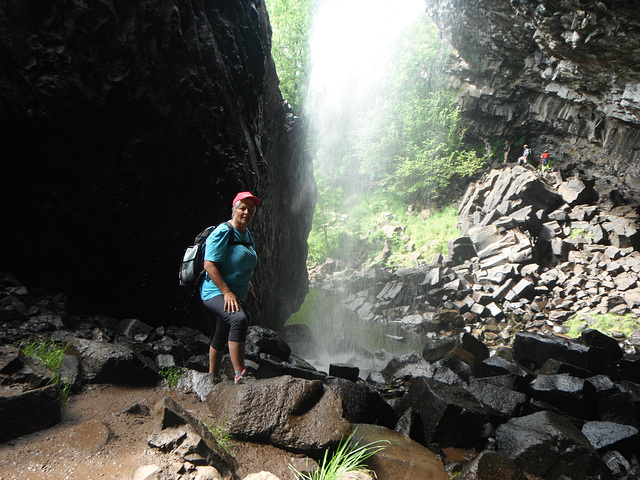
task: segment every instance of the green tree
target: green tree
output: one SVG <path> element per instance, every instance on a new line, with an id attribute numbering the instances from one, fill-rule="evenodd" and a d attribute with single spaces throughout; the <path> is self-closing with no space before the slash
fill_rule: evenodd
<path id="1" fill-rule="evenodd" d="M 272 53 L 280 81 L 280 90 L 295 112 L 300 112 L 305 91 L 309 49 L 308 42 L 310 24 L 314 0 L 266 0 L 272 31 Z"/>
<path id="2" fill-rule="evenodd" d="M 442 205 L 449 199 L 450 185 L 453 179 L 470 175 L 483 165 L 483 159 L 478 157 L 475 150 L 466 148 L 464 141 L 464 130 L 461 125 L 459 108 L 455 105 L 455 94 L 447 85 L 448 78 L 443 73 L 444 67 L 453 52 L 450 47 L 439 39 L 434 24 L 425 16 L 419 20 L 401 37 L 397 50 L 399 56 L 398 61 L 390 74 L 388 95 L 381 97 L 375 116 L 376 120 L 371 129 L 361 135 L 363 145 L 359 150 L 361 170 L 380 180 L 380 184 L 391 192 L 403 196 L 408 203 L 416 202 L 425 205 L 433 202 Z"/>
<path id="3" fill-rule="evenodd" d="M 322 262 L 327 256 L 346 257 L 341 252 L 347 250 L 351 259 L 375 258 L 385 248 L 396 248 L 400 238 L 386 239 L 380 232 L 380 225 L 392 213 L 397 219 L 404 215 L 410 203 L 434 211 L 453 199 L 451 185 L 482 167 L 483 159 L 465 143 L 465 132 L 446 71 L 447 63 L 455 52 L 440 39 L 432 21 L 423 13 L 398 39 L 393 50 L 377 45 L 377 56 L 354 54 L 352 65 L 340 63 L 353 54 L 350 48 L 335 52 L 339 88 L 321 78 L 318 84 L 308 82 L 309 40 L 313 11 L 320 4 L 315 0 L 266 0 L 273 30 L 272 54 L 275 60 L 283 94 L 296 111 L 302 113 L 302 100 L 311 100 L 304 108 L 308 129 L 308 148 L 314 158 L 319 195 L 309 242 L 309 258 L 311 262 Z M 354 28 L 352 33 L 343 29 L 335 32 L 347 41 L 355 31 L 376 48 L 374 39 Z M 455 215 L 447 215 L 447 221 L 455 226 Z M 367 72 L 365 82 L 354 73 Z M 424 234 L 419 241 L 430 243 Z"/>

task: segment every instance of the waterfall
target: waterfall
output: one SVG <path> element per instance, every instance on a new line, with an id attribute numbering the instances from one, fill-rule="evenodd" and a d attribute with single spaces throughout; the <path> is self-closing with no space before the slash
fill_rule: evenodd
<path id="1" fill-rule="evenodd" d="M 425 12 L 424 0 L 320 0 L 313 17 L 309 48 L 310 69 L 307 94 L 304 107 L 312 138 L 315 155 L 316 169 L 322 172 L 331 172 L 342 159 L 338 157 L 347 152 L 347 145 L 336 145 L 336 140 L 355 137 L 376 119 L 371 118 L 372 108 L 385 93 L 388 88 L 389 72 L 398 54 L 393 48 L 400 33 Z"/>
<path id="2" fill-rule="evenodd" d="M 393 77 L 393 68 L 401 52 L 395 50 L 400 34 L 426 13 L 424 0 L 320 0 L 316 6 L 312 22 L 309 47 L 309 76 L 304 108 L 316 173 L 333 179 L 342 178 L 343 198 L 347 199 L 356 195 L 365 195 L 372 182 L 361 162 L 363 158 L 375 156 L 375 150 L 368 150 L 365 155 L 354 156 L 352 139 L 362 139 L 378 121 L 375 107 L 383 103 Z M 367 353 L 387 347 L 388 342 L 397 342 L 398 338 L 388 326 L 368 325 L 341 305 L 345 298 L 337 298 L 324 292 L 312 292 L 314 300 L 309 312 L 309 320 L 316 342 L 329 351 L 329 356 L 309 360 L 324 371 L 329 364 L 346 362 L 357 365 L 364 371 L 371 369 L 373 358 Z M 415 343 L 408 342 L 403 345 L 408 352 L 418 348 Z"/>

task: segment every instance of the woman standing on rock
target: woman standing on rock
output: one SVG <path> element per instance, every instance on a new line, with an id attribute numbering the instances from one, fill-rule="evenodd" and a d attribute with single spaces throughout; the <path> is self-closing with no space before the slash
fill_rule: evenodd
<path id="1" fill-rule="evenodd" d="M 253 270 L 257 262 L 254 242 L 248 227 L 261 201 L 249 191 L 237 193 L 233 201 L 232 219 L 218 226 L 207 238 L 204 260 L 205 278 L 200 290 L 201 297 L 204 305 L 211 314 L 215 332 L 210 344 L 209 355 L 209 373 L 213 375 L 216 382 L 221 380 L 220 367 L 225 348 L 228 343 L 230 357 L 235 373 L 235 383 L 242 383 L 246 377 L 245 360 L 245 345 L 248 326 L 247 317 L 241 305 L 248 293 Z"/>

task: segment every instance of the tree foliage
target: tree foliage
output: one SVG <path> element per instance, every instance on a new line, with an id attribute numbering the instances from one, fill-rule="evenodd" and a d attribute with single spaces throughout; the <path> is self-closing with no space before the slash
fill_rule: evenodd
<path id="1" fill-rule="evenodd" d="M 306 92 L 308 67 L 310 63 L 309 37 L 315 8 L 319 5 L 319 0 L 267 0 L 273 31 L 272 53 L 277 65 L 283 95 L 306 119 L 309 129 L 308 146 L 314 160 L 319 196 L 309 243 L 310 260 L 318 262 L 344 248 L 353 253 L 380 251 L 389 242 L 380 236 L 379 227 L 368 227 L 362 218 L 378 221 L 387 203 L 398 210 L 403 204 L 435 210 L 453 200 L 451 185 L 481 169 L 484 161 L 466 142 L 466 133 L 445 68 L 455 52 L 439 38 L 436 28 L 427 15 L 422 15 L 398 37 L 390 55 L 381 51 L 373 66 L 376 77 L 377 87 L 366 91 L 355 83 L 349 92 L 353 95 L 331 103 L 321 103 L 326 98 L 334 98 L 322 89 Z M 314 128 L 313 108 L 323 115 L 318 124 L 323 128 Z"/>
<path id="2" fill-rule="evenodd" d="M 266 0 L 267 7 L 273 32 L 272 37 L 272 55 L 274 59 L 280 82 L 280 91 L 296 113 L 301 111 L 306 82 L 306 74 L 309 54 L 308 37 L 314 0 Z"/>
<path id="3" fill-rule="evenodd" d="M 476 151 L 465 146 L 465 129 L 461 126 L 459 109 L 455 103 L 455 92 L 447 86 L 448 78 L 442 73 L 444 65 L 452 54 L 450 47 L 440 41 L 435 27 L 426 16 L 414 24 L 412 28 L 402 36 L 396 49 L 399 54 L 398 61 L 389 73 L 388 94 L 380 98 L 376 109 L 374 126 L 359 134 L 365 144 L 360 150 L 360 171 L 378 179 L 379 184 L 393 193 L 402 195 L 408 203 L 427 205 L 434 202 L 440 205 L 451 199 L 448 194 L 452 178 L 469 176 L 483 165 L 483 159 L 477 156 Z"/>

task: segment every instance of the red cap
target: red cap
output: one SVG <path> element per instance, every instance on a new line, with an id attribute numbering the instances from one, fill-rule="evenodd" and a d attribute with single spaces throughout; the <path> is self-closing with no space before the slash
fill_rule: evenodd
<path id="1" fill-rule="evenodd" d="M 233 201 L 232 206 L 236 206 L 234 205 L 239 201 L 244 200 L 248 198 L 253 200 L 255 206 L 259 206 L 261 202 L 258 198 L 248 191 L 244 191 L 237 194 Z"/>

